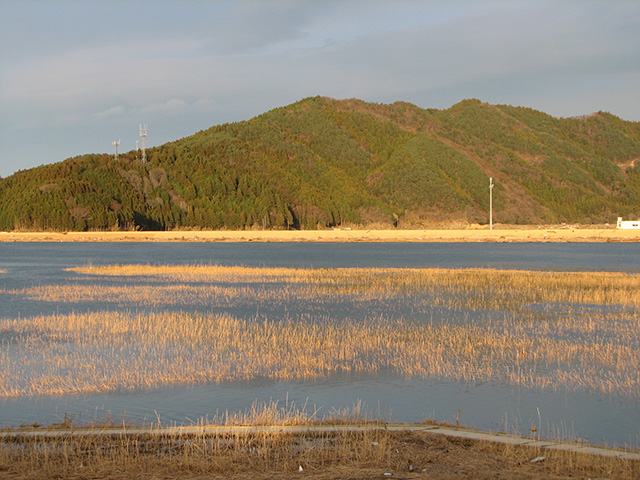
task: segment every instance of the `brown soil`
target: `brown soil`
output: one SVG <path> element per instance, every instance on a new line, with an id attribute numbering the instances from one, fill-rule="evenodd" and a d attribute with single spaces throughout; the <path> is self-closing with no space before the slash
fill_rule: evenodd
<path id="1" fill-rule="evenodd" d="M 203 439 L 147 438 L 136 439 L 110 438 L 68 440 L 62 445 L 56 441 L 57 450 L 48 450 L 43 443 L 22 444 L 21 454 L 6 455 L 9 444 L 0 442 L 0 478 L 7 479 L 157 479 L 320 479 L 486 479 L 490 478 L 525 479 L 604 478 L 629 479 L 640 478 L 640 462 L 564 451 L 552 451 L 535 448 L 448 437 L 427 432 L 379 431 L 317 436 L 305 435 L 256 436 L 252 438 L 233 436 L 222 439 L 224 446 L 213 447 Z M 531 462 L 540 456 L 545 459 Z"/>

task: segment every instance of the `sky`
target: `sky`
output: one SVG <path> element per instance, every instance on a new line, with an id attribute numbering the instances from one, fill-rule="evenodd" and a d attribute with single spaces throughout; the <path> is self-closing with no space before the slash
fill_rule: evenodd
<path id="1" fill-rule="evenodd" d="M 640 0 L 472 0 L 404 0 L 118 1 L 62 1 L 0 0 L 0 176 L 86 153 L 114 153 L 114 140 L 120 140 L 120 153 L 135 149 L 141 123 L 148 126 L 147 146 L 159 145 L 220 124 L 246 120 L 262 113 L 316 95 L 384 103 L 406 101 L 423 108 L 445 109 L 464 99 L 476 98 L 489 103 L 530 107 L 561 118 L 605 111 L 631 121 L 640 121 Z"/>

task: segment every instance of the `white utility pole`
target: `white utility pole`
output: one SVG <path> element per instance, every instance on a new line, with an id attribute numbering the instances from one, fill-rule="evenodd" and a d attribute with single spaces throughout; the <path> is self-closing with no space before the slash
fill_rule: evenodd
<path id="1" fill-rule="evenodd" d="M 121 141 L 119 140 L 115 141 L 113 141 L 112 144 L 114 145 L 115 149 L 115 155 L 114 157 L 117 162 L 118 158 L 118 146 L 120 145 Z"/>
<path id="2" fill-rule="evenodd" d="M 490 183 L 489 187 L 490 191 L 490 230 L 494 229 L 493 228 L 493 223 L 492 200 L 492 191 L 494 186 L 493 181 L 493 180 L 490 176 Z"/>

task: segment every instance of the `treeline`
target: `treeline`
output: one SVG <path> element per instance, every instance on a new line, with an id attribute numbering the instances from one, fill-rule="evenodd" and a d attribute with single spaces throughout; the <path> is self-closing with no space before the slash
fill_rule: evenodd
<path id="1" fill-rule="evenodd" d="M 110 230 L 198 228 L 207 229 L 284 228 L 305 229 L 353 225 L 401 226 L 440 225 L 450 222 L 487 222 L 489 206 L 489 177 L 494 177 L 494 221 L 506 223 L 612 223 L 617 216 L 640 217 L 640 122 L 627 122 L 603 112 L 580 118 L 562 120 L 528 108 L 486 104 L 470 99 L 445 110 L 422 109 L 407 103 L 379 104 L 314 97 L 268 112 L 248 121 L 217 126 L 177 141 L 147 150 L 147 163 L 142 164 L 137 152 L 126 153 L 117 161 L 110 155 L 86 155 L 20 172 L 0 181 L 0 230 Z"/>

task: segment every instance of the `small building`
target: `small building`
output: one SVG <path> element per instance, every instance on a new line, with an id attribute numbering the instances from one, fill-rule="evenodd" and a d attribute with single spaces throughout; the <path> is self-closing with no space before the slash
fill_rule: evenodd
<path id="1" fill-rule="evenodd" d="M 617 229 L 640 229 L 640 220 L 633 221 L 627 220 L 626 221 L 622 220 L 622 217 L 618 217 L 617 224 Z"/>

